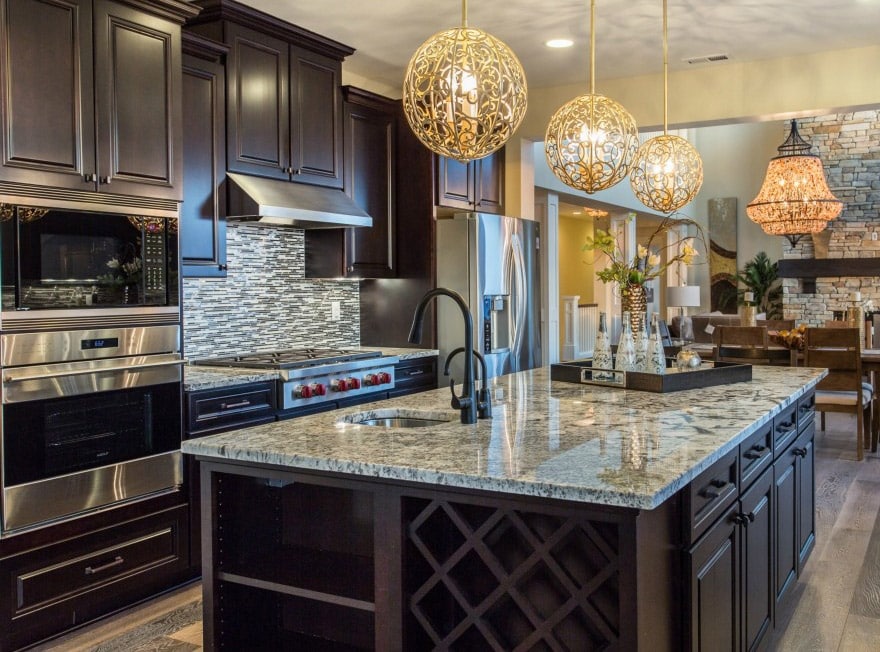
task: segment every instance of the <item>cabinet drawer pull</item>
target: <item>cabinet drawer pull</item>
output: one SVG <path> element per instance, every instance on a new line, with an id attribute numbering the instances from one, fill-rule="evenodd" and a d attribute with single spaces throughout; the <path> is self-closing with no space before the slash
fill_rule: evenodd
<path id="1" fill-rule="evenodd" d="M 102 565 L 93 567 L 89 566 L 85 568 L 85 575 L 89 575 L 96 574 L 117 566 L 124 564 L 124 559 L 120 556 L 116 556 L 113 561 L 111 561 Z"/>
<path id="2" fill-rule="evenodd" d="M 718 498 L 730 484 L 731 483 L 721 480 L 714 480 L 710 482 L 711 488 L 707 487 L 700 492 L 700 496 L 711 499 Z"/>
<path id="3" fill-rule="evenodd" d="M 251 405 L 251 402 L 248 400 L 244 400 L 237 403 L 221 403 L 221 408 L 222 410 L 239 408 L 244 407 Z"/>
<path id="4" fill-rule="evenodd" d="M 426 372 L 423 370 L 411 370 L 407 372 L 408 377 L 409 376 L 415 376 L 422 375 Z"/>
<path id="5" fill-rule="evenodd" d="M 761 445 L 755 445 L 743 455 L 748 459 L 753 460 L 759 459 L 766 455 L 769 450 L 768 448 Z"/>
<path id="6" fill-rule="evenodd" d="M 796 422 L 793 417 L 791 420 L 778 424 L 775 428 L 777 432 L 786 432 L 791 431 L 794 427 Z"/>

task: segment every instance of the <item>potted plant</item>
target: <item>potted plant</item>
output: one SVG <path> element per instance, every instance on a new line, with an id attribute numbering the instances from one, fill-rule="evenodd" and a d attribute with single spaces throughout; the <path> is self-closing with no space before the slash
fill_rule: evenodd
<path id="1" fill-rule="evenodd" d="M 778 263 L 771 261 L 765 252 L 761 251 L 757 253 L 752 260 L 748 261 L 736 277 L 737 281 L 745 287 L 737 292 L 740 305 L 742 303 L 745 292 L 753 292 L 754 302 L 758 313 L 765 313 L 767 319 L 783 319 L 783 313 L 781 280 L 778 276 Z"/>

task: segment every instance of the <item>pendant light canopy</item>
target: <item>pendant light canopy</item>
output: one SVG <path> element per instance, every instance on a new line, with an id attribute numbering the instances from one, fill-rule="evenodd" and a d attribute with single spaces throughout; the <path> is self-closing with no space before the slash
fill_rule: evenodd
<path id="1" fill-rule="evenodd" d="M 590 92 L 577 97 L 560 107 L 551 118 L 545 134 L 545 154 L 549 167 L 562 182 L 571 187 L 591 194 L 609 188 L 622 180 L 626 176 L 633 161 L 638 147 L 638 134 L 635 120 L 623 106 L 608 97 L 595 93 L 595 0 L 590 1 Z"/>
<path id="2" fill-rule="evenodd" d="M 403 108 L 408 123 L 419 140 L 433 152 L 463 162 L 484 157 L 501 148 L 522 122 L 527 106 L 527 85 L 524 71 L 515 54 L 501 41 L 482 30 L 467 26 L 467 0 L 462 0 L 462 26 L 437 33 L 422 44 L 409 61 L 403 84 Z"/>
<path id="3" fill-rule="evenodd" d="M 663 135 L 648 139 L 639 149 L 630 176 L 631 188 L 638 199 L 647 207 L 662 213 L 670 213 L 679 209 L 694 199 L 703 182 L 702 160 L 695 147 L 685 139 L 668 133 L 668 55 L 667 32 L 667 0 L 663 1 Z"/>
<path id="4" fill-rule="evenodd" d="M 821 159 L 813 153 L 810 143 L 804 140 L 798 132 L 796 121 L 792 119 L 790 135 L 777 149 L 779 155 L 771 159 L 761 188 L 757 196 L 746 208 L 747 215 L 768 234 L 788 236 L 793 246 L 796 242 L 795 236 L 820 232 L 827 226 L 827 222 L 835 218 L 840 214 L 843 205 L 832 193 L 827 184 Z"/>

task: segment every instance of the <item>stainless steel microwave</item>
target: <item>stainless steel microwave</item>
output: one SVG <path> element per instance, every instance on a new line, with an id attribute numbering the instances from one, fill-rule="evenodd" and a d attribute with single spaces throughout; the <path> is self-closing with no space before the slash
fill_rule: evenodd
<path id="1" fill-rule="evenodd" d="M 178 219 L 173 217 L 158 217 L 0 204 L 0 310 L 5 315 L 30 311 L 85 311 L 151 308 L 179 310 Z"/>

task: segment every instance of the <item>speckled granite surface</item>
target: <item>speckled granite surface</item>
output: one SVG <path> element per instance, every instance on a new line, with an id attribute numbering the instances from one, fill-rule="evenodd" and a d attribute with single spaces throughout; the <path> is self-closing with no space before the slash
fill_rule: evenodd
<path id="1" fill-rule="evenodd" d="M 460 425 L 458 412 L 450 409 L 448 388 L 183 442 L 183 451 L 211 457 L 376 477 L 647 509 L 663 503 L 704 469 L 813 386 L 826 372 L 818 369 L 755 366 L 752 381 L 688 391 L 660 394 L 550 381 L 549 367 L 493 379 L 493 418 L 470 425 Z M 447 416 L 449 424 L 409 429 L 373 427 L 345 422 L 371 411 L 387 417 L 394 408 L 405 409 L 409 415 Z"/>
<path id="2" fill-rule="evenodd" d="M 189 365 L 184 367 L 184 391 L 193 391 L 226 387 L 251 382 L 257 382 L 278 379 L 278 374 L 272 370 L 246 369 Z M 384 356 L 395 356 L 402 360 L 438 355 L 438 349 L 424 349 L 383 347 L 381 350 Z M 364 350 L 376 350 L 376 347 L 364 347 Z"/>

